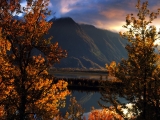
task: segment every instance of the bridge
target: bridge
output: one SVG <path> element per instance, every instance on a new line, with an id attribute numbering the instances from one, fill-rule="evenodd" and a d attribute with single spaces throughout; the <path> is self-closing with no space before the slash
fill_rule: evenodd
<path id="1" fill-rule="evenodd" d="M 81 91 L 91 91 L 98 92 L 103 85 L 107 83 L 109 86 L 112 85 L 116 85 L 116 87 L 118 87 L 122 85 L 122 83 L 116 81 L 115 83 L 115 81 L 113 82 L 111 78 L 110 80 L 106 71 L 81 71 L 83 70 L 79 71 L 64 71 L 60 70 L 54 71 L 56 70 L 51 70 L 50 69 L 49 74 L 51 74 L 55 76 L 54 79 L 55 83 L 56 82 L 61 79 L 62 79 L 67 82 L 68 82 L 68 89 L 74 91 L 74 90 Z"/>

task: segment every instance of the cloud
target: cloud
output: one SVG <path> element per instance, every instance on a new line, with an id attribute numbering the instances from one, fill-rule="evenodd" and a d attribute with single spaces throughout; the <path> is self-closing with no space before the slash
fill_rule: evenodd
<path id="1" fill-rule="evenodd" d="M 91 24 L 105 29 L 113 29 L 117 27 L 112 27 L 109 25 L 114 25 L 113 21 L 117 23 L 118 24 L 124 20 L 128 11 L 132 11 L 132 8 L 134 4 L 135 0 L 131 0 L 129 3 L 128 0 L 89 0 L 58 0 L 53 0 L 52 3 L 54 5 L 53 3 L 58 3 L 60 4 L 56 4 L 58 9 L 56 9 L 56 13 L 57 11 L 60 15 L 56 17 L 72 17 L 76 22 L 83 23 Z M 125 4 L 127 7 L 124 8 Z M 119 23 L 117 22 L 118 20 L 119 22 Z"/>
<path id="2" fill-rule="evenodd" d="M 51 8 L 53 7 L 52 3 L 50 1 L 48 7 Z"/>
<path id="3" fill-rule="evenodd" d="M 52 12 L 52 14 L 49 19 L 52 17 L 58 17 L 56 18 L 65 17 L 72 17 L 75 21 L 79 23 L 83 23 L 95 25 L 95 26 L 100 28 L 112 30 L 117 31 L 123 30 L 121 26 L 124 25 L 126 15 L 132 13 L 135 15 L 137 14 L 137 10 L 135 7 L 137 0 L 50 0 L 49 8 Z M 160 1 L 151 0 L 147 0 L 149 1 L 149 9 L 151 9 L 151 11 L 156 11 L 158 7 L 159 9 L 160 7 Z M 145 0 L 141 0 L 141 2 L 147 1 Z M 156 25 L 158 22 L 159 21 L 156 21 Z M 26 0 L 21 0 L 24 1 Z"/>
<path id="4" fill-rule="evenodd" d="M 74 9 L 72 7 L 70 7 L 78 2 L 78 0 L 61 0 L 60 5 L 60 10 L 62 14 L 64 14 L 72 10 Z"/>
<path id="5" fill-rule="evenodd" d="M 106 17 L 106 19 L 114 20 L 114 19 L 118 20 L 122 20 L 122 17 L 123 19 L 126 15 L 126 11 L 125 10 L 115 9 L 108 9 L 110 10 L 100 12 L 100 14 Z"/>
<path id="6" fill-rule="evenodd" d="M 113 22 L 109 21 L 95 20 L 94 22 L 94 26 L 98 27 L 96 28 L 106 29 L 111 31 L 116 32 L 124 31 L 125 29 L 121 26 L 125 25 L 125 21 L 111 21 Z"/>

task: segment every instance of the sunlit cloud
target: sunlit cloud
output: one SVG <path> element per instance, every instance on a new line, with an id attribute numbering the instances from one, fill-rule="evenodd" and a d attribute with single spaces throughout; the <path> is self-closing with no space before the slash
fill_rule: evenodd
<path id="1" fill-rule="evenodd" d="M 74 8 L 69 7 L 71 6 L 79 1 L 80 0 L 61 0 L 60 5 L 60 10 L 62 14 L 64 14 L 72 10 Z"/>
<path id="2" fill-rule="evenodd" d="M 106 17 L 106 19 L 119 20 L 125 19 L 124 18 L 126 15 L 127 14 L 125 10 L 121 10 L 113 8 L 114 9 L 108 9 L 110 10 L 100 12 L 100 14 Z"/>
<path id="3" fill-rule="evenodd" d="M 102 21 L 98 20 L 94 22 L 95 26 L 102 29 L 106 29 L 114 32 L 126 31 L 124 30 L 126 29 L 121 26 L 125 25 L 125 21 L 113 21 L 115 22 L 109 21 Z"/>
<path id="4" fill-rule="evenodd" d="M 122 28 L 121 26 L 123 25 L 119 25 L 122 21 L 123 19 L 124 21 L 127 14 L 127 11 L 124 9 L 123 8 L 126 3 L 127 3 L 127 8 L 130 10 L 128 7 L 132 8 L 134 4 L 133 0 L 131 0 L 131 2 L 126 1 L 128 0 L 119 1 L 121 0 L 111 0 L 113 1 L 107 0 L 82 0 L 84 1 L 78 0 L 59 0 L 59 5 L 58 8 L 60 9 L 55 12 L 59 11 L 61 15 L 61 17 L 72 17 L 76 22 L 81 23 L 85 23 L 94 25 L 99 28 L 107 29 L 117 31 L 118 31 Z M 117 23 L 116 24 L 114 23 L 113 22 L 113 21 Z M 113 25 L 115 26 L 110 26 Z M 118 30 L 113 30 L 116 29 Z"/>
<path id="5" fill-rule="evenodd" d="M 75 22 L 80 23 L 90 24 L 95 26 L 99 28 L 106 29 L 119 32 L 119 31 L 123 31 L 126 30 L 122 27 L 125 23 L 125 19 L 127 14 L 131 14 L 132 13 L 136 16 L 138 11 L 137 10 L 135 7 L 137 0 L 50 0 L 49 7 L 48 5 L 50 11 L 52 11 L 52 15 L 48 18 L 50 19 L 53 17 L 59 18 L 62 17 L 72 17 Z M 152 11 L 156 12 L 160 5 L 160 1 L 150 0 L 148 0 L 149 4 L 149 9 Z M 160 28 L 159 23 L 160 25 L 160 18 L 157 18 L 153 23 L 158 29 Z M 25 5 L 24 0 L 22 0 L 22 3 L 24 7 Z M 147 1 L 145 0 L 141 0 L 141 2 Z"/>

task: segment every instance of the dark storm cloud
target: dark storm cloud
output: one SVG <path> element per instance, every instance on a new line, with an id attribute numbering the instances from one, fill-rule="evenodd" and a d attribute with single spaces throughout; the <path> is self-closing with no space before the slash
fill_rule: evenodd
<path id="1" fill-rule="evenodd" d="M 115 25 L 115 22 L 118 26 L 118 21 L 124 21 L 128 11 L 128 13 L 129 13 L 133 12 L 136 1 L 137 0 L 131 0 L 128 2 L 129 0 L 82 0 L 52 0 L 51 2 L 53 6 L 51 7 L 55 8 L 53 7 L 59 8 L 55 11 L 59 13 L 59 16 L 57 17 L 71 17 L 77 22 L 91 24 L 95 25 L 95 26 L 107 29 L 112 29 L 112 24 Z M 55 3 L 59 3 L 58 6 L 54 6 Z"/>
<path id="2" fill-rule="evenodd" d="M 58 18 L 61 17 L 72 17 L 76 22 L 83 23 L 91 24 L 101 28 L 113 30 L 118 30 L 118 31 L 122 28 L 121 26 L 125 24 L 125 19 L 126 15 L 131 13 L 136 14 L 137 11 L 135 7 L 137 0 L 50 0 L 49 9 L 53 11 L 51 12 L 54 13 L 51 17 L 55 17 L 54 16 Z M 148 0 L 149 2 L 150 9 L 155 11 L 160 5 L 160 1 L 158 0 Z M 141 2 L 147 1 L 145 0 L 141 0 Z"/>

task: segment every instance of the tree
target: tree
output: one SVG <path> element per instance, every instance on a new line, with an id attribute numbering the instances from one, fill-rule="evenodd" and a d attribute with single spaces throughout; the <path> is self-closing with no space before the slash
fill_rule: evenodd
<path id="1" fill-rule="evenodd" d="M 58 114 L 58 107 L 64 107 L 65 103 L 65 97 L 70 93 L 67 89 L 67 82 L 60 80 L 58 82 L 54 81 L 54 77 L 48 74 L 48 67 L 52 66 L 62 58 L 66 57 L 66 51 L 61 49 L 58 45 L 58 43 L 50 43 L 51 38 L 44 38 L 53 23 L 45 21 L 46 16 L 50 14 L 50 11 L 48 11 L 47 7 L 49 3 L 49 0 L 27 0 L 27 5 L 22 8 L 20 4 L 20 0 L 4 0 L 0 2 L 0 59 L 0 65 L 1 69 L 0 74 L 0 119 L 14 120 L 12 119 L 21 120 L 26 120 L 39 119 L 39 118 L 47 120 L 54 118 L 54 116 Z M 24 14 L 23 19 L 17 20 L 14 16 L 20 13 Z"/>
<path id="2" fill-rule="evenodd" d="M 146 120 L 155 119 L 157 120 L 160 119 L 160 100 L 159 102 L 160 96 L 160 65 L 157 64 L 158 57 L 159 55 L 155 51 L 157 45 L 155 45 L 155 41 L 159 38 L 159 34 L 156 30 L 156 26 L 151 26 L 149 25 L 159 15 L 160 9 L 158 9 L 158 12 L 150 12 L 147 7 L 148 7 L 148 2 L 143 2 L 142 6 L 140 3 L 140 0 L 138 0 L 136 7 L 138 11 L 137 18 L 136 16 L 135 18 L 133 14 L 128 14 L 126 18 L 126 23 L 123 27 L 127 29 L 127 31 L 123 33 L 120 32 L 120 34 L 123 38 L 127 39 L 128 43 L 126 46 L 126 49 L 128 53 L 128 59 L 123 59 L 117 66 L 115 62 L 110 63 L 112 64 L 111 65 L 107 65 L 107 69 L 110 74 L 114 76 L 115 76 L 115 78 L 122 82 L 123 86 L 115 92 L 112 91 L 104 85 L 104 86 L 101 93 L 102 93 L 102 100 L 111 102 L 119 112 L 120 113 L 122 114 L 122 111 L 117 109 L 117 108 L 120 104 L 122 108 L 127 106 L 123 103 L 122 103 L 118 100 L 120 96 L 121 97 L 124 98 L 129 102 L 133 104 L 133 107 L 132 112 L 138 116 L 137 119 L 142 119 Z M 112 88 L 115 89 L 117 88 Z"/>
<path id="3" fill-rule="evenodd" d="M 109 109 L 105 109 L 105 108 L 101 110 L 93 109 L 92 110 L 89 114 L 88 119 L 89 120 L 115 120 L 113 119 L 118 120 L 123 120 L 123 118 L 118 114 L 116 112 L 113 108 Z"/>
<path id="4" fill-rule="evenodd" d="M 119 120 L 123 120 L 123 119 L 120 115 L 116 113 L 115 109 L 113 107 L 109 107 L 112 109 L 105 109 L 105 108 L 100 110 L 99 108 L 99 110 L 94 108 L 95 107 L 92 107 L 91 112 L 89 112 L 87 116 L 85 115 L 84 114 L 84 110 L 80 104 L 76 101 L 75 97 L 74 97 L 70 99 L 70 104 L 66 113 L 64 117 L 60 116 L 57 116 L 56 119 L 59 120 L 115 120 L 113 119 Z"/>
<path id="5" fill-rule="evenodd" d="M 64 120 L 83 120 L 83 116 L 84 110 L 80 104 L 79 104 L 75 98 L 75 97 L 71 98 L 70 99 L 70 104 L 66 113 L 63 119 Z"/>

